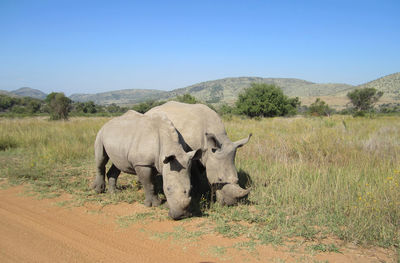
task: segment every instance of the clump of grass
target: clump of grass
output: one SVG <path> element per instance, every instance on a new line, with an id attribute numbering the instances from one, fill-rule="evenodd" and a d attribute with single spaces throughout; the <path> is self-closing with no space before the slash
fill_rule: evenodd
<path id="1" fill-rule="evenodd" d="M 249 240 L 251 241 L 239 242 L 237 243 L 232 246 L 234 248 L 240 250 L 244 250 L 257 255 L 257 247 L 258 243 L 253 240 Z"/>
<path id="2" fill-rule="evenodd" d="M 0 151 L 4 151 L 10 149 L 19 147 L 18 146 L 18 142 L 12 137 L 8 135 L 6 136 L 5 137 L 4 135 L 0 137 Z"/>
<path id="3" fill-rule="evenodd" d="M 175 226 L 173 231 L 157 232 L 151 234 L 153 238 L 165 240 L 170 238 L 174 241 L 176 242 L 185 243 L 198 240 L 200 237 L 208 232 L 204 230 L 201 230 L 191 231 L 186 228 L 182 226 L 177 226 L 176 228 Z"/>
<path id="4" fill-rule="evenodd" d="M 117 223 L 122 227 L 128 227 L 132 224 L 137 223 L 143 223 L 148 221 L 149 220 L 154 220 L 155 218 L 155 213 L 153 212 L 145 212 L 141 213 L 136 213 L 132 215 L 126 216 L 121 216 L 117 218 Z"/>
<path id="5" fill-rule="evenodd" d="M 223 246 L 213 246 L 209 248 L 209 250 L 210 254 L 215 256 L 220 257 L 226 254 L 227 250 L 227 247 Z"/>
<path id="6" fill-rule="evenodd" d="M 331 252 L 340 253 L 340 251 L 338 247 L 334 244 L 326 244 L 320 243 L 318 244 L 312 245 L 307 247 L 308 250 L 320 252 Z"/>

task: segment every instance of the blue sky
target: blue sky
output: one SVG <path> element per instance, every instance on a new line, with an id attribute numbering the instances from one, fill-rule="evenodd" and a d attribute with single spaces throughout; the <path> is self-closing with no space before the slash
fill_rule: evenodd
<path id="1" fill-rule="evenodd" d="M 361 84 L 385 75 L 400 71 L 400 1 L 263 1 L 259 0 L 235 1 L 124 1 L 0 0 L 0 89 L 11 90 L 26 86 L 47 92 L 62 91 L 69 95 L 73 93 L 94 93 L 112 90 L 134 88 L 171 90 L 204 81 L 228 77 L 250 76 L 299 78 L 315 82 L 334 82 L 354 84 Z"/>

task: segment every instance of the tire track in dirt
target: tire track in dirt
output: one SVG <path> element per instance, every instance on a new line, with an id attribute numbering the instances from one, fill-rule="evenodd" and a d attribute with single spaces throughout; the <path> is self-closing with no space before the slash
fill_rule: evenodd
<path id="1" fill-rule="evenodd" d="M 316 260 L 334 262 L 396 262 L 396 256 L 393 250 L 373 247 L 369 248 L 350 247 L 340 249 L 342 253 L 322 253 L 313 255 L 300 249 L 296 252 L 291 251 L 287 246 L 279 246 L 265 245 L 257 248 L 257 256 L 253 257 L 233 249 L 229 250 L 227 257 L 221 258 L 203 252 L 212 247 L 223 246 L 230 247 L 240 240 L 225 238 L 211 233 L 192 243 L 174 243 L 169 240 L 151 240 L 147 234 L 139 230 L 143 228 L 148 232 L 161 233 L 165 231 L 173 231 L 175 226 L 196 227 L 200 219 L 193 219 L 187 222 L 169 221 L 136 223 L 127 228 L 120 228 L 115 222 L 115 216 L 147 211 L 141 204 L 120 204 L 113 206 L 108 206 L 99 213 L 88 213 L 87 207 L 76 207 L 68 208 L 54 206 L 55 199 L 38 200 L 28 196 L 20 195 L 24 190 L 23 186 L 19 186 L 0 191 L 0 262 L 169 262 L 272 262 L 312 262 Z M 98 208 L 90 211 L 100 212 Z"/>
<path id="2" fill-rule="evenodd" d="M 87 213 L 80 213 L 81 208 L 66 209 L 48 205 L 48 202 L 36 200 L 17 195 L 21 188 L 0 191 L 0 262 L 188 262 L 192 261 L 189 257 L 175 253 L 173 249 L 149 240 L 135 231 L 123 231 L 108 222 L 101 222 L 101 217 L 97 215 L 91 215 Z"/>

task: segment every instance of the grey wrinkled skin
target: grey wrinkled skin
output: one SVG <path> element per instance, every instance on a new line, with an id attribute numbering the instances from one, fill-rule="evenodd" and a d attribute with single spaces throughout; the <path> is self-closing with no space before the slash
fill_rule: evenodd
<path id="1" fill-rule="evenodd" d="M 163 188 L 170 209 L 168 214 L 174 219 L 179 219 L 190 214 L 188 210 L 191 199 L 189 194 L 191 189 L 190 172 L 192 160 L 200 159 L 201 150 L 185 152 L 181 143 L 177 132 L 171 121 L 163 114 L 144 115 L 130 110 L 122 116 L 112 119 L 103 126 L 98 133 L 95 142 L 95 156 L 97 175 L 92 185 L 93 189 L 99 193 L 105 191 L 105 166 L 109 159 L 113 163 L 107 173 L 109 192 L 115 192 L 117 179 L 121 171 L 131 174 L 137 174 L 145 192 L 145 206 L 159 206 L 161 202 L 154 191 L 154 178 L 157 174 L 161 174 L 163 179 Z"/>
<path id="2" fill-rule="evenodd" d="M 216 192 L 217 201 L 222 204 L 227 205 L 232 205 L 236 203 L 238 199 L 247 195 L 251 189 L 245 190 L 239 187 L 238 182 L 238 174 L 234 162 L 237 149 L 241 147 L 249 141 L 251 134 L 247 137 L 234 143 L 229 139 L 222 121 L 218 114 L 205 105 L 201 104 L 188 104 L 171 101 L 159 106 L 157 106 L 144 114 L 147 115 L 158 113 L 163 113 L 170 119 L 183 138 L 188 147 L 186 150 L 195 149 L 202 149 L 202 155 L 200 161 L 201 165 L 205 167 L 208 181 L 210 185 L 226 185 Z"/>

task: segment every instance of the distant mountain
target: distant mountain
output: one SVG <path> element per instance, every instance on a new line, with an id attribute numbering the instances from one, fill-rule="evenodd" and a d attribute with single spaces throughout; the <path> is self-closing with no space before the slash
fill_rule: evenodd
<path id="1" fill-rule="evenodd" d="M 308 105 L 313 102 L 318 97 L 325 101 L 331 106 L 335 108 L 343 108 L 349 101 L 346 95 L 348 92 L 357 88 L 372 87 L 384 92 L 384 95 L 378 103 L 400 102 L 400 73 L 395 73 L 358 86 L 354 86 L 346 84 L 330 83 L 315 83 L 299 79 L 289 78 L 271 78 L 247 77 L 227 78 L 203 82 L 186 87 L 170 91 L 137 89 L 118 90 L 94 94 L 74 94 L 69 97 L 73 100 L 82 102 L 89 101 L 93 101 L 97 104 L 108 105 L 112 103 L 127 106 L 150 100 L 166 100 L 187 93 L 195 97 L 199 100 L 212 104 L 217 105 L 224 103 L 233 104 L 237 99 L 238 95 L 251 85 L 252 82 L 261 83 L 274 84 L 282 88 L 283 92 L 290 97 L 299 97 L 304 105 Z M 26 96 L 43 99 L 47 96 L 39 90 L 28 88 L 22 88 L 10 92 L 0 90 L 0 94 L 4 94 L 18 96 Z"/>
<path id="2" fill-rule="evenodd" d="M 259 83 L 274 84 L 282 88 L 283 92 L 287 95 L 291 97 L 329 96 L 329 95 L 334 94 L 340 91 L 351 89 L 353 86 L 346 84 L 320 84 L 298 79 L 288 78 L 270 78 L 248 77 L 240 77 L 238 78 L 227 78 L 199 83 L 185 88 L 173 90 L 169 92 L 168 97 L 173 97 L 187 93 L 203 101 L 214 104 L 225 103 L 232 103 L 237 100 L 238 95 L 251 85 L 251 83 Z"/>
<path id="3" fill-rule="evenodd" d="M 40 99 L 45 99 L 47 95 L 43 92 L 39 90 L 30 88 L 28 87 L 23 87 L 16 90 L 9 92 L 11 93 L 18 96 L 25 97 L 30 97 Z"/>
<path id="4" fill-rule="evenodd" d="M 11 93 L 11 92 L 4 90 L 0 90 L 0 95 L 5 95 L 13 97 L 16 95 Z"/>
<path id="5" fill-rule="evenodd" d="M 342 108 L 346 106 L 350 102 L 347 97 L 347 93 L 355 89 L 367 88 L 374 88 L 379 91 L 383 91 L 384 93 L 382 97 L 377 104 L 394 103 L 400 103 L 400 72 L 382 77 L 364 84 L 352 87 L 346 90 L 339 91 L 328 96 L 318 96 L 323 100 L 331 106 L 335 108 Z M 316 97 L 306 97 L 302 98 L 302 104 L 307 105 L 315 101 Z"/>
<path id="6" fill-rule="evenodd" d="M 400 100 L 400 72 L 392 74 L 377 79 L 373 81 L 357 86 L 356 88 L 367 88 L 365 87 L 371 88 L 371 87 L 384 92 L 383 98 L 389 98 L 393 99 Z"/>
<path id="7" fill-rule="evenodd" d="M 158 90 L 134 89 L 127 89 L 125 90 L 119 90 L 113 91 L 94 94 L 73 94 L 69 97 L 74 101 L 78 101 L 81 102 L 92 101 L 97 104 L 108 105 L 114 103 L 120 105 L 130 105 L 135 104 L 149 100 L 158 100 L 166 97 L 166 94 L 169 92 Z"/>
<path id="8" fill-rule="evenodd" d="M 307 97 L 314 96 L 327 96 L 345 90 L 351 89 L 353 86 L 345 84 L 320 84 L 298 79 L 288 78 L 271 78 L 249 77 L 238 77 L 236 78 L 227 78 L 199 83 L 191 86 L 170 91 L 152 90 L 140 90 L 134 89 L 120 90 L 94 94 L 74 94 L 69 97 L 75 101 L 93 101 L 98 104 L 107 105 L 113 103 L 121 105 L 130 105 L 148 100 L 164 100 L 188 93 L 193 96 L 202 101 L 213 104 L 217 104 L 226 103 L 231 104 L 235 102 L 239 93 L 243 92 L 246 88 L 250 87 L 251 83 L 261 83 L 274 84 L 282 88 L 283 92 L 289 96 Z"/>

